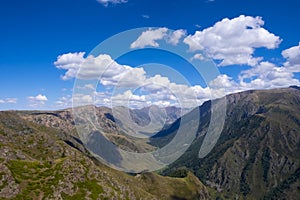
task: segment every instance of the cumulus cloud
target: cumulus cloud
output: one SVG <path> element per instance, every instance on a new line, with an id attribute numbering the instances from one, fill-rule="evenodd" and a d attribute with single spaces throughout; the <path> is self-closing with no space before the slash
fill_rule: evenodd
<path id="1" fill-rule="evenodd" d="M 205 57 L 202 55 L 204 54 L 198 53 L 194 55 L 191 59 L 192 60 L 202 60 L 200 61 L 205 60 Z"/>
<path id="2" fill-rule="evenodd" d="M 115 86 L 122 89 L 128 88 L 125 93 L 124 91 L 111 97 L 105 93 L 96 93 L 95 97 L 97 104 L 105 105 L 106 106 L 110 104 L 112 99 L 118 102 L 127 101 L 130 99 L 129 104 L 137 106 L 162 103 L 165 106 L 167 101 L 175 103 L 180 101 L 186 107 L 193 107 L 202 102 L 210 97 L 210 91 L 200 86 L 190 86 L 182 84 L 178 84 L 170 81 L 169 78 L 160 75 L 148 76 L 143 68 L 134 68 L 126 65 L 122 65 L 116 62 L 108 55 L 102 54 L 96 57 L 90 56 L 83 58 L 84 53 L 70 53 L 59 56 L 56 62 L 57 68 L 67 70 L 63 76 L 63 80 L 74 78 L 83 80 L 87 80 L 87 84 L 82 85 L 80 89 L 87 94 L 81 94 L 74 97 L 73 98 L 82 105 L 94 103 L 93 95 L 87 91 L 95 90 L 94 86 L 89 83 L 89 80 L 99 80 L 99 83 L 107 90 L 110 88 Z M 139 95 L 130 93 L 130 88 L 140 88 L 146 94 Z M 68 105 L 68 98 L 61 98 L 55 103 L 58 105 Z M 30 100 L 42 99 L 41 94 L 36 97 L 30 97 Z M 72 61 L 74 58 L 74 64 Z"/>
<path id="3" fill-rule="evenodd" d="M 69 53 L 58 56 L 57 61 L 53 64 L 55 64 L 57 68 L 66 70 L 66 73 L 62 77 L 63 80 L 74 78 L 83 79 L 88 80 L 99 79 L 100 83 L 106 86 L 113 86 L 117 85 L 125 87 L 131 87 L 139 85 L 145 81 L 146 77 L 145 75 L 146 73 L 143 68 L 135 68 L 125 65 L 121 65 L 114 61 L 110 56 L 106 54 L 102 54 L 96 57 L 90 55 L 86 58 L 83 59 L 84 53 Z"/>
<path id="4" fill-rule="evenodd" d="M 121 94 L 118 94 L 112 97 L 111 100 L 113 104 L 113 106 L 119 106 L 128 105 L 128 107 L 135 107 L 135 108 L 147 106 L 146 97 L 146 95 L 139 95 L 133 94 L 131 90 L 128 90 Z"/>
<path id="5" fill-rule="evenodd" d="M 300 42 L 298 46 L 296 46 L 292 47 L 283 51 L 282 50 L 282 55 L 286 60 L 286 62 L 284 64 L 285 68 L 291 72 L 300 72 Z"/>
<path id="6" fill-rule="evenodd" d="M 47 101 L 48 100 L 46 96 L 41 94 L 36 95 L 38 96 L 32 96 L 28 97 L 29 100 L 36 101 Z"/>
<path id="7" fill-rule="evenodd" d="M 241 71 L 237 80 L 225 74 L 221 74 L 208 84 L 210 87 L 202 87 L 198 85 L 193 86 L 171 82 L 169 78 L 160 75 L 148 76 L 143 68 L 134 68 L 126 65 L 122 65 L 112 60 L 109 55 L 100 55 L 97 57 L 90 56 L 83 59 L 82 64 L 77 60 L 81 61 L 81 56 L 78 52 L 73 55 L 67 53 L 67 57 L 63 56 L 58 57 L 59 68 L 67 71 L 63 77 L 85 79 L 97 79 L 104 88 L 104 92 L 95 92 L 93 97 L 92 93 L 84 94 L 78 94 L 73 98 L 84 104 L 94 104 L 107 106 L 116 105 L 129 105 L 134 108 L 152 105 L 173 105 L 187 108 L 202 104 L 206 100 L 222 97 L 223 95 L 251 89 L 268 89 L 282 87 L 286 87 L 292 85 L 300 85 L 299 80 L 294 77 L 294 73 L 299 71 L 300 67 L 299 56 L 300 46 L 295 46 L 283 51 L 282 54 L 286 61 L 283 66 L 278 66 L 273 63 L 265 61 L 259 63 L 247 70 Z M 113 97 L 108 88 L 112 89 L 111 85 L 121 88 Z M 90 84 L 86 84 L 82 87 L 87 91 L 95 90 L 94 86 Z M 71 102 L 66 98 L 62 98 L 56 102 L 61 105 L 69 105 L 64 102 Z M 31 97 L 32 100 L 47 100 L 42 94 L 35 97 Z M 195 54 L 194 59 L 203 59 L 202 54 Z M 134 93 L 132 88 L 139 88 L 142 93 Z M 75 62 L 73 63 L 67 58 L 74 58 Z M 98 74 L 102 72 L 102 77 L 99 79 Z M 76 70 L 69 74 L 68 70 Z M 64 62 L 60 61 L 64 58 Z"/>
<path id="8" fill-rule="evenodd" d="M 78 71 L 85 59 L 84 58 L 85 52 L 79 52 L 77 53 L 71 53 L 63 54 L 58 56 L 56 61 L 54 62 L 55 66 L 59 69 L 67 70 L 67 71 L 63 77 L 62 75 L 62 79 L 65 80 L 75 77 Z"/>
<path id="9" fill-rule="evenodd" d="M 91 105 L 94 103 L 94 97 L 92 95 L 88 94 L 84 94 L 76 93 L 77 94 L 73 94 L 73 102 L 77 104 L 73 106 Z"/>
<path id="10" fill-rule="evenodd" d="M 300 85 L 300 81 L 298 79 L 294 78 L 294 74 L 296 70 L 291 70 L 291 66 L 277 66 L 276 64 L 266 61 L 265 62 L 261 62 L 257 65 L 247 70 L 241 71 L 239 75 L 239 79 L 236 81 L 231 77 L 225 74 L 221 74 L 215 79 L 209 83 L 210 89 L 212 90 L 212 94 L 216 93 L 221 87 L 225 89 L 225 93 L 228 94 L 234 93 L 247 90 L 258 89 L 270 89 L 277 88 L 288 87 L 292 85 Z M 299 72 L 299 66 L 298 69 Z"/>
<path id="11" fill-rule="evenodd" d="M 137 39 L 137 40 L 132 43 L 130 47 L 133 48 L 143 48 L 147 46 L 158 47 L 159 45 L 157 42 L 157 40 L 162 40 L 167 34 L 168 29 L 164 27 L 165 28 L 161 28 L 155 29 L 149 28 L 148 30 L 143 32 Z"/>
<path id="12" fill-rule="evenodd" d="M 177 45 L 182 37 L 186 36 L 187 32 L 186 34 L 186 30 L 180 29 L 178 30 L 177 30 L 173 32 L 168 36 L 167 41 L 169 43 L 173 45 Z"/>
<path id="13" fill-rule="evenodd" d="M 272 63 L 268 62 L 261 62 L 260 64 L 248 70 L 242 71 L 239 78 L 241 82 L 240 85 L 243 89 L 243 90 L 254 89 L 267 89 L 281 87 L 287 87 L 291 85 L 297 85 L 299 84 L 299 80 L 294 78 L 293 76 L 294 76 L 293 72 L 288 69 L 287 67 L 283 66 L 279 67 Z"/>
<path id="14" fill-rule="evenodd" d="M 39 94 L 36 96 L 29 96 L 28 99 L 30 104 L 28 105 L 32 107 L 37 107 L 42 106 L 44 105 L 46 101 L 48 101 L 47 97 L 45 95 Z"/>
<path id="15" fill-rule="evenodd" d="M 97 2 L 98 2 L 105 6 L 106 7 L 110 4 L 117 4 L 126 3 L 129 1 L 127 0 L 97 0 Z"/>
<path id="16" fill-rule="evenodd" d="M 149 47 L 159 47 L 159 43 L 158 42 L 159 40 L 163 40 L 170 44 L 175 45 L 177 45 L 179 43 L 180 39 L 186 36 L 186 30 L 182 29 L 180 29 L 173 31 L 167 28 L 163 27 L 162 28 L 158 28 L 156 29 L 150 28 L 147 30 L 141 33 L 141 35 L 129 46 L 133 49 L 134 48 L 144 48 L 148 46 Z"/>
<path id="17" fill-rule="evenodd" d="M 237 85 L 232 78 L 225 74 L 224 74 L 217 76 L 215 79 L 210 82 L 209 86 L 212 88 L 216 88 L 216 89 L 220 88 L 221 85 L 224 88 L 228 88 L 226 89 L 232 88 L 236 88 L 237 86 Z"/>
<path id="18" fill-rule="evenodd" d="M 291 85 L 299 85 L 300 81 L 294 77 L 294 73 L 300 72 L 300 44 L 298 45 L 282 51 L 282 56 L 287 60 L 282 66 L 278 66 L 272 63 L 268 62 L 261 62 L 256 66 L 248 70 L 242 71 L 240 74 L 241 86 L 243 90 L 250 89 L 267 89 L 281 87 L 287 87 Z"/>
<path id="19" fill-rule="evenodd" d="M 262 58 L 253 56 L 255 48 L 259 48 L 264 47 L 268 49 L 272 49 L 277 48 L 281 41 L 280 38 L 262 27 L 265 24 L 261 17 L 254 17 L 242 15 L 233 19 L 226 18 L 218 22 L 212 27 L 207 28 L 201 31 L 196 31 L 195 34 L 187 36 L 184 41 L 189 47 L 190 51 L 203 51 L 210 57 L 216 60 L 220 60 L 222 62 L 218 66 L 224 66 L 238 64 L 246 64 L 252 66 L 257 65 Z"/>

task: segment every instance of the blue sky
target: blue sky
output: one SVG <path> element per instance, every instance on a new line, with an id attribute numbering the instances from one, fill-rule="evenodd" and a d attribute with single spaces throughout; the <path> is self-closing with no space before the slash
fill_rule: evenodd
<path id="1" fill-rule="evenodd" d="M 127 30 L 142 27 L 155 27 L 166 28 L 167 32 L 155 32 L 159 35 L 163 34 L 164 38 L 171 34 L 170 30 L 181 30 L 185 33 L 180 39 L 180 43 L 186 45 L 186 51 L 194 55 L 200 52 L 217 63 L 221 74 L 215 81 L 215 85 L 223 85 L 227 93 L 249 89 L 262 89 L 278 87 L 284 87 L 290 84 L 298 84 L 299 78 L 299 67 L 300 17 L 298 13 L 300 3 L 295 0 L 276 1 L 266 0 L 253 0 L 249 1 L 233 0 L 167 0 L 163 1 L 155 0 L 130 0 L 126 1 L 116 0 L 53 0 L 49 1 L 33 0 L 6 0 L 0 2 L 0 66 L 1 70 L 0 81 L 0 109 L 57 109 L 71 106 L 72 90 L 76 76 L 70 76 L 65 80 L 61 79 L 69 69 L 65 66 L 58 67 L 58 56 L 70 54 L 77 60 L 80 56 L 75 53 L 84 52 L 83 60 L 101 42 L 114 35 Z M 200 84 L 200 102 L 208 98 L 205 87 L 193 70 L 189 70 L 189 64 L 172 57 L 167 53 L 160 53 L 158 57 L 155 50 L 148 50 L 139 45 L 134 52 L 115 61 L 122 66 L 127 65 L 133 68 L 144 63 L 159 62 L 167 65 L 177 70 L 190 81 L 191 87 Z M 236 40 L 246 40 L 241 43 L 233 41 L 224 49 L 226 53 L 215 50 L 227 45 L 225 40 L 217 44 L 208 40 L 212 35 L 225 36 L 227 31 L 237 31 L 231 25 L 235 18 L 240 24 L 247 20 L 255 26 L 247 38 L 237 36 Z M 237 56 L 232 53 L 240 47 L 245 51 L 243 56 L 248 57 L 249 62 L 231 60 Z M 113 84 L 106 87 L 99 87 L 98 95 L 101 100 L 109 97 L 108 93 L 112 91 Z M 136 95 L 127 93 L 139 102 L 148 100 L 147 93 L 140 88 Z M 258 32 L 267 37 L 255 40 L 246 41 Z M 168 98 L 158 98 L 156 103 L 160 105 L 167 105 Z M 156 41 L 160 47 L 165 39 L 159 39 Z M 211 29 L 220 21 L 221 33 L 217 27 Z M 155 95 L 162 95 L 157 93 L 151 96 L 151 102 L 155 102 Z M 175 81 L 170 76 L 168 85 Z M 200 42 L 196 46 L 191 40 Z M 148 79 L 155 76 L 155 74 L 148 75 Z M 269 33 L 260 32 L 262 28 Z M 145 46 L 157 48 L 150 44 Z M 260 25 L 254 24 L 263 21 Z M 197 36 L 195 31 L 200 31 Z M 230 30 L 223 28 L 228 26 Z M 258 57 L 262 58 L 254 62 Z M 241 84 L 241 76 L 244 82 Z M 173 86 L 178 89 L 182 87 Z M 229 49 L 233 52 L 228 53 Z"/>

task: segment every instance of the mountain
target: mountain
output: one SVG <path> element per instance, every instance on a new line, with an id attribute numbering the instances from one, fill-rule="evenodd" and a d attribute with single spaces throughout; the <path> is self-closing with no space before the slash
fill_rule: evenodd
<path id="1" fill-rule="evenodd" d="M 138 133 L 148 134 L 152 134 L 163 128 L 167 125 L 173 122 L 181 116 L 181 109 L 176 107 L 169 107 L 163 108 L 156 106 L 152 106 L 141 109 L 129 109 L 125 107 L 117 107 L 113 109 L 105 107 L 85 106 L 81 109 L 90 109 L 96 112 L 98 119 L 98 123 L 101 128 L 103 133 L 114 143 L 124 150 L 135 152 L 146 152 L 153 151 L 154 147 L 148 144 L 148 139 L 135 137 Z M 72 114 L 73 113 L 72 109 L 63 109 L 65 110 L 53 111 L 25 111 L 21 113 L 23 118 L 43 126 L 56 128 L 76 135 L 76 129 Z"/>
<path id="2" fill-rule="evenodd" d="M 129 109 L 126 107 L 119 106 L 112 109 L 112 114 L 116 120 L 117 125 L 123 130 L 126 134 L 134 136 L 148 137 L 159 131 L 168 125 L 172 123 L 180 117 L 183 116 L 181 112 L 185 112 L 185 109 L 178 108 L 173 106 L 169 107 L 161 107 L 154 105 L 146 107 L 139 109 Z"/>
<path id="3" fill-rule="evenodd" d="M 171 124 L 176 120 L 183 115 L 180 113 L 185 111 L 185 110 L 174 106 L 164 107 L 160 107 L 155 105 L 151 105 L 153 106 L 144 107 L 140 109 L 131 109 L 130 111 L 130 115 L 131 113 L 132 117 L 137 124 L 140 124 L 144 126 L 150 123 L 151 117 L 152 114 L 153 116 L 154 117 L 159 118 L 162 122 L 167 124 Z"/>
<path id="4" fill-rule="evenodd" d="M 168 123 L 164 124 L 161 130 L 149 138 L 136 138 L 126 132 L 133 127 L 123 126 L 118 117 L 118 109 L 88 106 L 81 109 L 93 109 L 98 117 L 98 122 L 104 135 L 121 148 L 136 152 L 147 152 L 166 145 L 172 140 L 179 131 L 183 132 L 182 139 L 192 131 L 196 130 L 195 138 L 184 154 L 175 162 L 157 173 L 146 172 L 137 174 L 129 174 L 106 167 L 98 161 L 86 150 L 77 134 L 71 109 L 56 111 L 4 111 L 0 113 L 0 197 L 16 199 L 162 199 L 296 199 L 300 199 L 300 87 L 295 86 L 288 88 L 265 90 L 247 91 L 229 95 L 224 98 L 207 102 L 181 117 L 177 108 L 171 108 L 162 112 L 158 107 L 152 107 L 136 110 L 127 110 L 135 123 L 143 127 L 149 124 L 149 119 L 155 118 L 158 123 L 164 117 Z M 223 106 L 226 100 L 226 107 L 224 128 L 214 146 L 205 148 L 211 151 L 206 155 L 199 158 L 199 152 L 204 143 L 212 116 L 211 110 L 212 105 Z M 170 119 L 166 118 L 164 112 L 168 115 Z M 217 120 L 213 123 L 222 123 Z M 137 134 L 136 129 L 132 134 Z M 121 107 L 121 111 L 127 108 Z"/>
<path id="5" fill-rule="evenodd" d="M 115 170 L 105 166 L 95 159 L 85 148 L 76 133 L 70 110 L 63 110 L 59 111 L 0 111 L 0 199 L 122 199 L 205 199 L 210 199 L 209 193 L 204 185 L 190 172 L 185 178 L 178 178 L 164 177 L 154 173 L 147 172 L 139 174 L 129 174 Z M 97 111 L 97 115 L 101 116 L 99 121 L 105 125 L 104 128 L 108 132 L 120 131 L 109 117 L 105 117 L 110 110 L 106 108 L 102 108 Z"/>
<path id="6" fill-rule="evenodd" d="M 177 161 L 161 172 L 163 175 L 180 176 L 185 171 L 192 171 L 207 187 L 215 189 L 213 197 L 219 199 L 300 199 L 300 92 L 299 87 L 294 86 L 289 88 L 267 90 L 249 91 L 229 95 L 226 97 L 227 107 L 224 128 L 217 143 L 209 154 L 203 158 L 199 158 L 198 154 L 207 131 L 211 115 L 210 109 L 212 102 L 208 101 L 198 108 L 197 112 L 200 112 L 200 116 L 199 129 L 196 138 L 188 149 Z M 179 129 L 180 118 L 175 123 L 152 138 L 150 144 L 157 146 L 161 146 L 169 142 Z M 192 112 L 183 117 L 191 118 Z"/>

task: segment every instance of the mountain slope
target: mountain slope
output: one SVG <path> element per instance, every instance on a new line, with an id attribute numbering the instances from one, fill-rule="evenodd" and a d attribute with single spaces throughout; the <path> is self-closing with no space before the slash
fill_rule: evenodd
<path id="1" fill-rule="evenodd" d="M 135 175 L 131 175 L 111 169 L 103 165 L 96 160 L 85 150 L 73 129 L 68 120 L 69 116 L 67 111 L 59 111 L 58 113 L 26 112 L 7 111 L 0 114 L 0 198 L 21 199 L 198 199 L 200 198 L 209 199 L 209 195 L 206 189 L 198 179 L 191 174 L 184 178 L 177 178 L 163 177 L 159 175 L 151 173 L 146 173 Z M 40 118 L 39 124 L 35 121 L 29 120 L 30 115 Z M 65 118 L 65 120 L 55 121 L 50 116 Z M 43 125 L 42 122 L 49 122 L 48 126 Z M 53 126 L 56 122 L 58 126 Z"/>
<path id="2" fill-rule="evenodd" d="M 191 170 L 208 186 L 215 188 L 220 192 L 217 196 L 230 199 L 234 198 L 241 199 L 300 199 L 300 99 L 300 90 L 296 86 L 291 88 L 243 92 L 227 96 L 227 111 L 225 125 L 220 137 L 216 145 L 208 155 L 202 159 L 198 158 L 198 152 L 203 141 L 210 117 L 210 111 L 209 102 L 200 107 L 201 118 L 198 136 L 185 154 L 162 173 L 171 175 L 174 174 L 183 167 L 187 167 Z M 169 138 L 176 133 L 176 128 L 171 126 L 169 130 L 164 130 L 167 136 L 162 137 Z"/>
<path id="3" fill-rule="evenodd" d="M 142 109 L 129 109 L 125 107 L 117 107 L 114 109 L 103 107 L 86 106 L 81 109 L 93 109 L 98 117 L 98 122 L 104 134 L 113 142 L 121 148 L 128 151 L 137 152 L 148 152 L 154 150 L 153 146 L 148 144 L 148 139 L 133 137 L 138 133 L 143 131 L 146 134 L 151 134 L 159 129 L 163 128 L 165 124 L 170 124 L 180 117 L 181 113 L 181 109 L 176 107 L 171 107 L 161 108 L 157 106 L 146 107 Z M 47 127 L 51 127 L 66 131 L 72 134 L 76 134 L 76 129 L 72 114 L 72 109 L 63 109 L 65 110 L 53 111 L 23 111 L 19 113 L 22 118 Z M 123 115 L 129 111 L 129 116 L 125 116 Z M 147 126 L 151 123 L 151 128 Z M 152 117 L 152 123 L 150 117 Z"/>

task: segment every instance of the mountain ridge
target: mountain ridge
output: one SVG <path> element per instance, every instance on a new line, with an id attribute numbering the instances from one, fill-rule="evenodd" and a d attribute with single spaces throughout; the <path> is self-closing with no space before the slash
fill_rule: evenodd
<path id="1" fill-rule="evenodd" d="M 204 186 L 193 174 L 189 174 L 187 177 L 180 179 L 164 177 L 149 172 L 136 175 L 130 175 L 107 167 L 94 158 L 85 148 L 77 137 L 75 132 L 71 134 L 67 129 L 48 127 L 24 118 L 23 113 L 17 113 L 13 111 L 5 111 L 0 113 L 0 197 L 12 199 L 122 199 L 189 199 L 202 198 L 209 199 L 209 194 Z"/>
<path id="2" fill-rule="evenodd" d="M 226 199 L 236 198 L 257 199 L 282 199 L 288 197 L 292 199 L 299 197 L 299 187 L 300 147 L 300 92 L 298 88 L 291 87 L 286 88 L 267 90 L 254 90 L 233 94 L 226 96 L 227 108 L 225 123 L 224 128 L 217 143 L 211 152 L 204 158 L 198 158 L 199 149 L 204 138 L 210 116 L 210 109 L 204 109 L 203 122 L 199 123 L 201 128 L 196 139 L 182 157 L 180 158 L 161 174 L 165 175 L 172 174 L 183 167 L 193 171 L 200 180 L 204 182 L 207 186 L 216 188 L 222 197 Z M 169 132 L 169 136 L 176 133 L 176 129 Z M 298 187 L 298 189 L 288 190 L 289 187 Z M 200 114 L 203 109 L 200 105 Z"/>
<path id="3" fill-rule="evenodd" d="M 146 172 L 136 175 L 129 175 L 106 167 L 98 161 L 86 150 L 77 134 L 75 125 L 72 119 L 71 110 L 49 111 L 0 111 L 0 174 L 3 178 L 0 182 L 0 195 L 13 198 L 28 197 L 34 198 L 49 197 L 73 198 L 77 196 L 95 199 L 97 195 L 102 198 L 131 199 L 145 198 L 160 199 L 299 199 L 300 183 L 300 87 L 294 87 L 266 90 L 253 90 L 227 95 L 226 100 L 227 105 L 224 128 L 216 144 L 210 153 L 203 158 L 199 158 L 199 151 L 208 128 L 211 117 L 211 101 L 207 101 L 198 108 L 200 118 L 198 130 L 195 139 L 187 150 L 178 160 L 167 167 L 159 171 L 164 177 L 152 173 Z M 102 108 L 102 112 L 95 110 L 105 134 L 116 144 L 129 151 L 149 152 L 168 143 L 174 137 L 181 121 L 181 117 L 147 140 L 136 140 L 127 135 L 117 124 L 109 109 Z M 194 114 L 188 113 L 184 115 L 189 122 L 189 117 L 193 120 Z M 75 176 L 74 180 L 68 175 L 70 172 Z M 110 177 L 100 182 L 103 176 Z M 53 187 L 59 183 L 63 186 Z M 170 178 L 165 176 L 171 176 L 180 178 Z M 140 189 L 141 184 L 146 189 Z M 44 186 L 44 190 L 39 185 Z"/>

